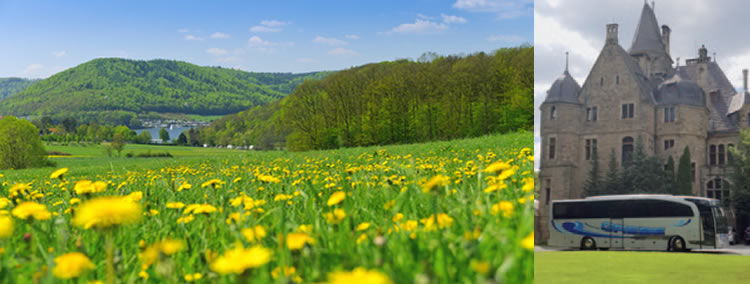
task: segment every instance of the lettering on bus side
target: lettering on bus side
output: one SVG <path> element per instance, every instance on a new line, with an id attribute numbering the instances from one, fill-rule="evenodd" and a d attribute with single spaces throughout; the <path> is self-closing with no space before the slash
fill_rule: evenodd
<path id="1" fill-rule="evenodd" d="M 613 224 L 609 222 L 602 222 L 601 226 L 601 230 L 608 232 L 615 233 L 619 233 L 621 232 L 625 234 L 640 235 L 665 235 L 665 228 L 661 227 L 649 227 L 629 226 L 625 226 L 618 224 Z"/>

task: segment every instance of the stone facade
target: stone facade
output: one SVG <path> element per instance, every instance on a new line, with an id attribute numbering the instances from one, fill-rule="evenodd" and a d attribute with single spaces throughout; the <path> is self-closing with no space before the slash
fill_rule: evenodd
<path id="1" fill-rule="evenodd" d="M 617 23 L 606 25 L 605 44 L 582 86 L 572 78 L 566 69 L 551 87 L 541 107 L 541 146 L 539 181 L 539 207 L 536 227 L 540 241 L 548 239 L 549 205 L 550 200 L 581 198 L 591 163 L 591 152 L 596 148 L 602 173 L 606 172 L 612 150 L 619 165 L 631 155 L 637 141 L 641 138 L 646 154 L 659 156 L 665 161 L 671 156 L 677 164 L 685 146 L 689 148 L 694 171 L 693 190 L 694 195 L 725 199 L 729 197 L 727 173 L 728 159 L 728 148 L 738 143 L 739 130 L 750 127 L 750 96 L 747 92 L 747 82 L 743 92 L 737 93 L 716 62 L 711 60 L 704 46 L 698 52 L 698 57 L 688 60 L 685 66 L 676 66 L 669 52 L 671 30 L 667 25 L 659 27 L 653 10 L 648 4 L 644 4 L 634 39 L 628 52 L 619 44 Z"/>

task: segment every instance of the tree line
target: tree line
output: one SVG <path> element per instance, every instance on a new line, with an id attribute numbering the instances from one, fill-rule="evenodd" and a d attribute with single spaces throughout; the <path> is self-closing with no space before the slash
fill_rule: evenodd
<path id="1" fill-rule="evenodd" d="M 692 184 L 696 174 L 692 171 L 689 147 L 685 147 L 676 167 L 674 158 L 670 155 L 665 161 L 655 156 L 650 156 L 645 153 L 641 137 L 638 137 L 631 161 L 625 163 L 620 166 L 616 158 L 615 150 L 610 148 L 606 172 L 603 172 L 599 161 L 598 148 L 592 148 L 592 158 L 590 162 L 590 168 L 584 188 L 584 196 L 649 193 L 683 195 L 693 195 Z"/>
<path id="2" fill-rule="evenodd" d="M 482 52 L 465 56 L 439 56 L 432 53 L 423 55 L 419 60 L 402 60 L 369 64 L 334 73 L 321 80 L 309 80 L 297 86 L 289 96 L 281 100 L 220 119 L 209 127 L 194 131 L 194 141 L 200 144 L 218 145 L 255 145 L 261 148 L 286 147 L 291 150 L 328 149 L 343 147 L 410 143 L 463 138 L 533 128 L 533 46 L 522 46 L 514 48 L 504 48 L 488 54 Z"/>

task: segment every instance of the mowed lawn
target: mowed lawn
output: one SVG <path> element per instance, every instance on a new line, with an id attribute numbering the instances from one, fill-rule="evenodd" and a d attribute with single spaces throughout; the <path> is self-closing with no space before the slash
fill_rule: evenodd
<path id="1" fill-rule="evenodd" d="M 750 257 L 737 255 L 698 253 L 635 252 L 619 251 L 572 251 L 568 252 L 535 252 L 535 283 L 657 283 L 661 284 L 670 283 L 750 283 Z"/>

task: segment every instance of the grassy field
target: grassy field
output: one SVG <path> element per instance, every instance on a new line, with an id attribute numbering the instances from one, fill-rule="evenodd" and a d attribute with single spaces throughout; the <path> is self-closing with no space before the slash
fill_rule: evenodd
<path id="1" fill-rule="evenodd" d="M 573 251 L 569 252 L 535 252 L 535 283 L 658 283 L 662 284 L 671 283 L 747 283 L 750 278 L 750 258 L 746 256 L 698 253 L 631 252 L 621 251 Z"/>
<path id="2" fill-rule="evenodd" d="M 0 282 L 55 283 L 68 276 L 72 284 L 116 278 L 118 283 L 179 283 L 193 281 L 201 283 L 239 283 L 249 279 L 254 283 L 322 282 L 341 283 L 391 283 L 475 283 L 480 282 L 533 283 L 533 160 L 531 132 L 445 142 L 295 153 L 128 145 L 123 152 L 168 151 L 176 158 L 108 158 L 102 146 L 51 146 L 47 149 L 73 154 L 68 158 L 53 158 L 58 167 L 0 172 L 0 242 Z M 70 169 L 60 179 L 49 175 L 58 168 Z M 81 252 L 85 260 L 72 261 L 71 252 Z M 117 198 L 103 200 L 102 195 Z M 102 182 L 90 185 L 84 181 Z"/>

